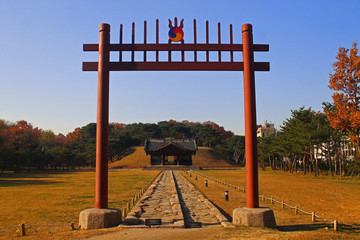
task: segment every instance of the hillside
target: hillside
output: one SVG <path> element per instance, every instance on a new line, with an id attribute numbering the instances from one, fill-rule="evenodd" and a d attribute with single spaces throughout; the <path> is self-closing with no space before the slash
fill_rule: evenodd
<path id="1" fill-rule="evenodd" d="M 119 160 L 109 164 L 109 168 L 120 167 L 126 166 L 129 167 L 139 167 L 146 166 L 150 164 L 150 156 L 147 156 L 144 150 L 144 147 L 142 146 L 136 146 L 138 147 L 134 147 L 130 148 L 129 154 L 121 159 L 122 160 Z"/>
<path id="2" fill-rule="evenodd" d="M 130 150 L 128 155 L 124 157 L 120 160 L 109 164 L 109 168 L 124 167 L 140 167 L 149 165 L 150 160 L 150 156 L 147 156 L 142 145 L 137 147 L 132 147 Z M 224 159 L 221 155 L 212 149 L 207 147 L 198 147 L 198 150 L 195 156 L 193 156 L 193 165 L 202 167 L 209 166 L 231 166 L 231 164 Z"/>
<path id="3" fill-rule="evenodd" d="M 198 147 L 198 150 L 195 156 L 193 156 L 193 165 L 198 166 L 232 166 L 226 159 L 222 157 L 219 153 L 212 149 L 207 147 Z"/>

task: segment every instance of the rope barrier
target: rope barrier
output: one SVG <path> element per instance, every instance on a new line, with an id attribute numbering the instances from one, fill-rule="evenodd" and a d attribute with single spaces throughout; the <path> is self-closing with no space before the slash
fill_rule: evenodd
<path id="1" fill-rule="evenodd" d="M 321 221 L 328 222 L 334 224 L 334 230 L 337 231 L 337 227 L 340 225 L 347 227 L 354 228 L 360 228 L 360 225 L 343 223 L 336 220 L 332 221 L 327 219 L 325 219 L 316 214 L 312 212 L 308 212 L 297 207 L 298 206 L 293 206 L 289 205 L 282 201 L 275 200 L 274 198 L 270 197 L 266 197 L 263 195 L 259 195 L 259 199 L 260 197 L 264 200 L 264 199 L 269 200 L 273 203 L 274 202 L 278 203 L 289 208 L 295 209 L 295 211 L 296 215 L 299 211 L 305 214 L 310 215 L 312 216 L 313 220 L 318 219 L 323 220 Z M 199 175 L 205 178 L 207 178 L 216 182 L 222 184 L 226 186 L 231 186 L 237 189 L 242 189 L 245 193 L 246 189 L 232 184 L 227 183 L 218 179 L 211 177 L 208 176 L 204 174 L 190 170 Z"/>

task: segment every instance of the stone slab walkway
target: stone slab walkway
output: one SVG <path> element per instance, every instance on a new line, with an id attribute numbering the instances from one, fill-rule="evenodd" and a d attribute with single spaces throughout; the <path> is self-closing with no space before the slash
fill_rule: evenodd
<path id="1" fill-rule="evenodd" d="M 123 223 L 120 227 L 131 225 L 133 226 L 144 227 L 146 219 L 161 219 L 163 224 L 155 227 L 188 227 L 198 227 L 210 225 L 220 225 L 227 226 L 231 225 L 228 221 L 213 204 L 209 201 L 178 171 L 163 171 L 149 188 L 137 204 L 133 208 L 125 219 Z"/>

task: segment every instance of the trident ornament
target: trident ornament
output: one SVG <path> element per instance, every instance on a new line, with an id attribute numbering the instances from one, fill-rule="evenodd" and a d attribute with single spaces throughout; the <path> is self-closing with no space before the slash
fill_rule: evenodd
<path id="1" fill-rule="evenodd" d="M 169 39 L 169 43 L 174 42 L 179 42 L 184 43 L 184 38 L 183 40 L 184 33 L 182 29 L 183 29 L 183 23 L 184 19 L 181 20 L 180 25 L 181 26 L 177 26 L 177 18 L 174 19 L 175 25 L 176 26 L 173 26 L 171 21 L 169 18 L 169 25 L 168 25 L 170 29 L 168 33 Z"/>

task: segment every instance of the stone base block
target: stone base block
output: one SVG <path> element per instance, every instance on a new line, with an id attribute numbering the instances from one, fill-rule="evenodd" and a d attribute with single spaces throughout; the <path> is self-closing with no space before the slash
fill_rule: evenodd
<path id="1" fill-rule="evenodd" d="M 80 213 L 79 220 L 79 225 L 81 229 L 95 229 L 113 227 L 119 225 L 121 222 L 122 217 L 121 216 L 121 210 L 117 209 L 109 209 L 111 208 L 104 209 L 100 209 L 93 208 L 84 210 Z"/>
<path id="2" fill-rule="evenodd" d="M 233 224 L 248 226 L 268 227 L 272 228 L 276 227 L 276 223 L 273 211 L 269 208 L 261 207 L 259 208 L 238 208 L 233 210 Z"/>

